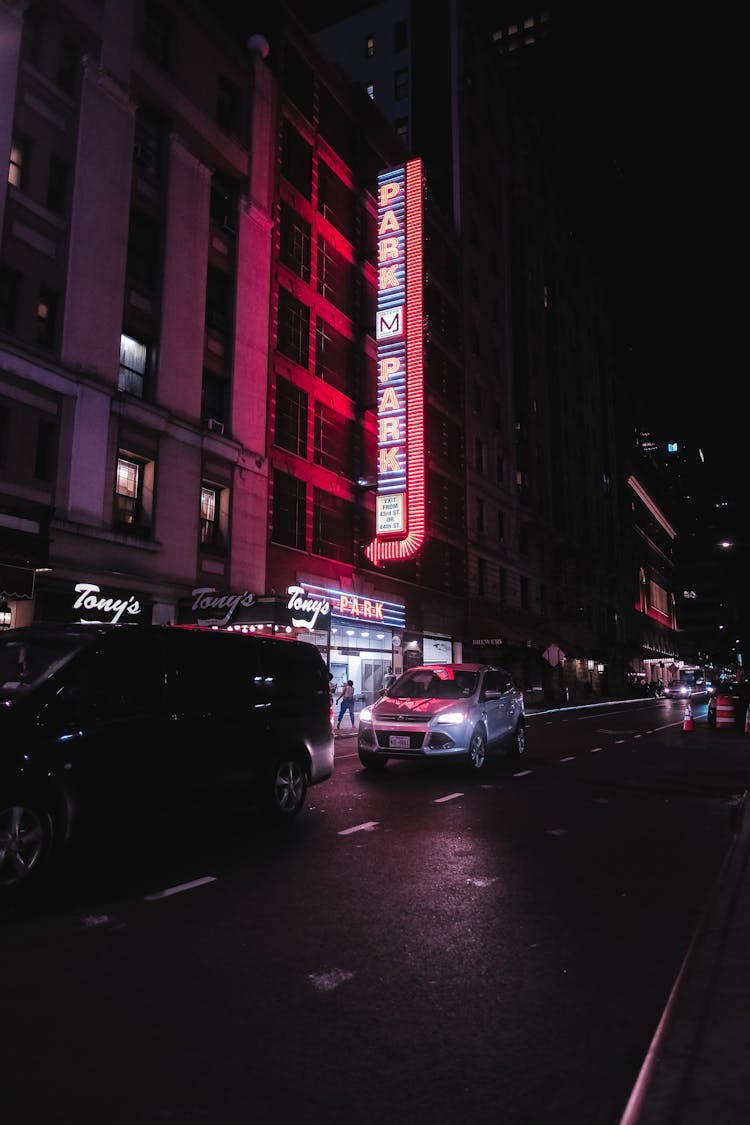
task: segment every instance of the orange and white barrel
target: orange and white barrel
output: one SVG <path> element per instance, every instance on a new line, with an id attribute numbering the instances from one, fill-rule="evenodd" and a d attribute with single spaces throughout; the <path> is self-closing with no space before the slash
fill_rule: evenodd
<path id="1" fill-rule="evenodd" d="M 733 698 L 728 695 L 717 694 L 716 703 L 716 727 L 721 728 L 734 727 L 735 723 L 734 702 Z"/>

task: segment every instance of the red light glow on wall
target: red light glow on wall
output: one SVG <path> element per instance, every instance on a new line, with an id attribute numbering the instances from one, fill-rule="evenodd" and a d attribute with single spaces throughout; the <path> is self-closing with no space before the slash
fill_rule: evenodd
<path id="1" fill-rule="evenodd" d="M 376 328 L 378 371 L 378 436 L 377 451 L 376 536 L 366 549 L 367 556 L 375 564 L 412 557 L 424 543 L 426 502 L 425 491 L 423 330 L 423 180 L 421 160 L 416 159 L 381 173 L 378 179 L 378 298 Z"/>

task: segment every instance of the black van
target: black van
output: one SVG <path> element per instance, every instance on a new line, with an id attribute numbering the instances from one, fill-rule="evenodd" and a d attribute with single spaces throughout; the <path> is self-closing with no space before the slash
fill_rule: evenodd
<path id="1" fill-rule="evenodd" d="M 157 808 L 161 816 L 222 799 L 225 808 L 252 805 L 275 821 L 292 818 L 303 808 L 307 788 L 331 777 L 334 757 L 333 717 L 325 662 L 316 647 L 306 642 L 169 626 L 37 624 L 0 633 L 0 891 L 25 884 L 89 817 L 105 822 L 121 812 L 132 821 Z"/>

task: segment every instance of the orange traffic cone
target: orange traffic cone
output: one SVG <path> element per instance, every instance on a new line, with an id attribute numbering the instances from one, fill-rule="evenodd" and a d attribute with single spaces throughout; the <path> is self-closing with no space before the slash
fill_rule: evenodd
<path id="1" fill-rule="evenodd" d="M 690 703 L 688 702 L 685 708 L 683 726 L 683 731 L 692 731 L 694 728 L 692 711 Z"/>
<path id="2" fill-rule="evenodd" d="M 744 733 L 750 733 L 750 702 L 747 707 L 744 728 Z"/>

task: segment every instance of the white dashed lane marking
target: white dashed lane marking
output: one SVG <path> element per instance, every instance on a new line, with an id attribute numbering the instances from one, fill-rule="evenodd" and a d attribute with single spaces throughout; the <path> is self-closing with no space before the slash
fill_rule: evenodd
<path id="1" fill-rule="evenodd" d="M 212 876 L 206 876 L 191 881 L 168 888 L 150 895 L 145 896 L 145 901 L 156 901 L 216 881 L 216 877 Z"/>
<path id="2" fill-rule="evenodd" d="M 377 828 L 379 822 L 369 821 L 371 822 L 366 822 L 341 831 L 337 834 L 342 835 L 348 835 L 356 832 L 365 831 L 372 831 L 376 826 Z"/>
<path id="3" fill-rule="evenodd" d="M 456 792 L 440 798 L 435 799 L 435 803 L 442 803 L 456 799 L 464 796 L 464 792 Z"/>
<path id="4" fill-rule="evenodd" d="M 559 760 L 562 763 L 570 762 L 575 760 L 575 756 L 570 755 Z"/>

